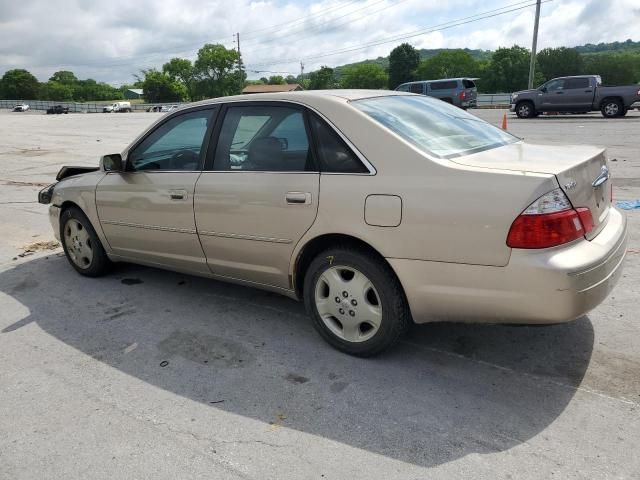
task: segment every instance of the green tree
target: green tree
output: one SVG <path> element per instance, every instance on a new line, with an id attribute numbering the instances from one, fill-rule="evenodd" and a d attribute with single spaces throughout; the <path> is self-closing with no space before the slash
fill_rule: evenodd
<path id="1" fill-rule="evenodd" d="M 334 70 L 327 66 L 322 66 L 319 70 L 309 73 L 309 82 L 308 89 L 313 90 L 327 89 L 335 87 L 335 83 Z"/>
<path id="2" fill-rule="evenodd" d="M 294 84 L 299 83 L 297 78 L 296 77 L 292 75 L 288 75 L 285 79 L 286 83 L 289 84 Z"/>
<path id="3" fill-rule="evenodd" d="M 640 53 L 627 52 L 629 53 L 611 54 L 592 54 L 584 56 L 584 72 L 587 74 L 592 74 L 601 75 L 604 85 L 620 85 L 636 83 L 640 81 Z"/>
<path id="4" fill-rule="evenodd" d="M 480 65 L 468 52 L 458 49 L 456 50 L 445 50 L 426 60 L 422 61 L 416 71 L 416 78 L 420 80 L 425 80 L 446 78 L 471 77 L 479 75 Z"/>
<path id="5" fill-rule="evenodd" d="M 389 80 L 388 84 L 390 89 L 394 89 L 400 84 L 414 80 L 415 76 L 415 72 L 419 64 L 420 60 L 419 52 L 414 47 L 407 43 L 403 43 L 392 50 L 389 56 L 389 65 L 388 70 L 389 76 Z"/>
<path id="6" fill-rule="evenodd" d="M 195 100 L 195 96 L 196 74 L 195 69 L 192 63 L 189 59 L 173 58 L 171 60 L 163 65 L 163 72 L 167 75 L 174 81 L 179 81 L 185 87 L 187 94 L 189 100 Z"/>
<path id="7" fill-rule="evenodd" d="M 344 88 L 367 89 L 384 89 L 388 84 L 388 75 L 382 67 L 376 64 L 365 63 L 348 67 L 343 71 L 341 79 L 341 84 Z"/>
<path id="8" fill-rule="evenodd" d="M 488 66 L 483 73 L 479 88 L 484 92 L 492 93 L 501 92 L 511 92 L 526 89 L 528 84 L 528 80 L 530 60 L 530 52 L 525 48 L 515 45 L 513 47 L 507 48 L 500 48 L 495 51 Z M 543 76 L 536 67 L 536 77 L 533 84 L 538 85 L 543 82 Z"/>
<path id="9" fill-rule="evenodd" d="M 40 89 L 39 96 L 42 100 L 65 101 L 74 101 L 74 91 L 71 85 L 51 80 L 46 83 L 42 84 Z"/>
<path id="10" fill-rule="evenodd" d="M 583 72 L 584 64 L 582 56 L 573 48 L 559 47 L 561 48 L 547 48 L 540 51 L 536 57 L 540 72 L 543 76 L 545 81 L 556 77 L 565 76 L 578 75 Z"/>
<path id="11" fill-rule="evenodd" d="M 283 76 L 277 75 L 275 76 L 270 76 L 268 80 L 268 84 L 271 85 L 277 85 L 286 84 L 286 82 Z"/>
<path id="12" fill-rule="evenodd" d="M 78 80 L 73 72 L 67 71 L 57 71 L 51 76 L 49 80 L 52 81 L 57 82 L 61 84 L 67 85 L 71 85 L 75 84 Z"/>
<path id="13" fill-rule="evenodd" d="M 39 93 L 40 85 L 36 77 L 26 70 L 22 69 L 14 69 L 6 72 L 0 80 L 0 98 L 11 99 L 22 99 L 27 100 L 36 99 Z"/>
<path id="14" fill-rule="evenodd" d="M 198 79 L 197 90 L 199 95 L 204 98 L 209 98 L 236 94 L 240 93 L 242 87 L 245 79 L 238 67 L 240 58 L 237 51 L 233 49 L 228 49 L 219 44 L 205 44 L 198 52 L 194 66 Z"/>
<path id="15" fill-rule="evenodd" d="M 150 69 L 142 72 L 144 76 L 143 87 L 146 101 L 151 103 L 172 102 L 176 102 L 184 100 L 188 96 L 185 85 L 176 80 L 171 78 L 164 73 L 154 69 Z"/>

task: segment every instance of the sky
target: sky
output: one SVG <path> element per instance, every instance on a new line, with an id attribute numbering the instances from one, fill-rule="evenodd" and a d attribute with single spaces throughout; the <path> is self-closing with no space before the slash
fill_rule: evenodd
<path id="1" fill-rule="evenodd" d="M 324 65 L 334 66 L 387 55 L 392 48 L 406 40 L 417 48 L 468 48 L 493 50 L 501 46 L 523 45 L 530 49 L 536 0 L 445 0 L 437 2 L 420 0 L 321 0 L 315 1 L 185 0 L 0 0 L 0 75 L 10 68 L 26 68 L 44 82 L 57 70 L 71 70 L 80 78 L 91 78 L 117 85 L 133 82 L 142 68 L 160 67 L 172 57 L 195 58 L 198 49 L 205 43 L 221 43 L 235 49 L 234 36 L 239 31 L 242 56 L 250 78 L 280 74 L 299 74 L 301 60 L 307 73 Z M 640 39 L 640 0 L 542 0 L 538 48 Z"/>

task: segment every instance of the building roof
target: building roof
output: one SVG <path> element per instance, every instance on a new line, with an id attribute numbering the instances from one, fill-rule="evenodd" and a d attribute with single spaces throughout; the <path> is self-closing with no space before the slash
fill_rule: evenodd
<path id="1" fill-rule="evenodd" d="M 289 84 L 267 85 L 249 85 L 245 87 L 242 91 L 243 94 L 268 93 L 278 93 L 283 92 L 298 91 L 303 90 L 302 86 L 296 83 L 297 84 Z"/>
<path id="2" fill-rule="evenodd" d="M 128 91 L 132 92 L 138 95 L 143 95 L 143 89 L 138 89 L 134 88 L 132 89 L 128 89 Z"/>

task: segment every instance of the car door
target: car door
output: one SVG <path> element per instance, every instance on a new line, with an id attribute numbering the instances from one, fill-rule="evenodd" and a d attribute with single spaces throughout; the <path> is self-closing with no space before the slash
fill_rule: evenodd
<path id="1" fill-rule="evenodd" d="M 593 103 L 594 89 L 590 84 L 590 79 L 587 77 L 580 77 L 576 78 L 566 79 L 565 84 L 563 100 L 564 105 L 569 109 L 577 111 L 590 111 Z"/>
<path id="2" fill-rule="evenodd" d="M 102 229 L 114 254 L 135 260 L 196 272 L 208 272 L 204 255 L 197 235 L 193 211 L 193 198 L 196 181 L 201 173 L 209 136 L 216 108 L 203 108 L 168 117 L 139 141 L 126 154 L 124 172 L 109 172 L 98 185 L 96 191 L 96 203 Z"/>
<path id="3" fill-rule="evenodd" d="M 564 104 L 565 84 L 565 79 L 556 79 L 550 81 L 546 84 L 543 87 L 540 94 L 540 105 L 542 106 L 542 110 L 547 111 L 561 110 Z"/>
<path id="4" fill-rule="evenodd" d="M 310 141 L 308 122 L 303 108 L 291 103 L 267 102 L 239 102 L 226 106 L 214 136 L 217 140 L 215 151 L 211 150 L 207 167 L 198 180 L 195 191 L 195 216 L 198 234 L 210 268 L 214 274 L 283 288 L 290 288 L 289 265 L 294 247 L 316 218 L 319 196 L 319 175 Z"/>

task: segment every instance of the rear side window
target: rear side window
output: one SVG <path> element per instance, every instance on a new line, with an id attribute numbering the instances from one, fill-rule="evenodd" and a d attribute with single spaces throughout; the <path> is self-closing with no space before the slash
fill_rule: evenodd
<path id="1" fill-rule="evenodd" d="M 590 87 L 589 83 L 589 79 L 587 78 L 574 78 L 572 79 L 568 79 L 565 84 L 565 88 L 568 89 L 582 89 Z"/>
<path id="2" fill-rule="evenodd" d="M 418 83 L 416 84 L 412 84 L 411 83 L 409 92 L 414 93 L 423 94 L 424 92 L 423 85 L 422 83 Z"/>
<path id="3" fill-rule="evenodd" d="M 458 85 L 457 81 L 456 80 L 453 80 L 449 81 L 433 82 L 430 84 L 431 90 L 445 90 L 456 89 Z"/>
<path id="4" fill-rule="evenodd" d="M 465 88 L 475 88 L 476 86 L 474 82 L 470 80 L 463 80 L 463 84 Z"/>
<path id="5" fill-rule="evenodd" d="M 321 172 L 340 173 L 368 173 L 368 170 L 335 131 L 316 115 L 311 115 L 311 122 L 312 128 L 315 134 L 320 165 Z"/>

